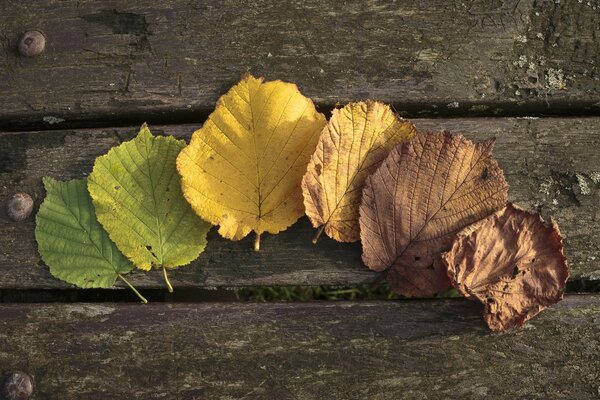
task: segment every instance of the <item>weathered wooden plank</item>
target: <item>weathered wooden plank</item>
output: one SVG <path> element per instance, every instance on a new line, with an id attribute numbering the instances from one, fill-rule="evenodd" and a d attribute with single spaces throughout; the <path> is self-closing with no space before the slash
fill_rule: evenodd
<path id="1" fill-rule="evenodd" d="M 448 129 L 463 132 L 472 139 L 479 140 L 493 136 L 498 138 L 495 153 L 510 182 L 510 198 L 523 206 L 539 210 L 557 220 L 566 239 L 566 251 L 571 264 L 572 278 L 600 280 L 600 159 L 597 155 L 600 144 L 600 118 L 532 119 L 482 119 L 414 120 L 420 130 Z M 239 243 L 222 240 L 214 230 L 210 233 L 208 250 L 191 266 L 170 273 L 174 285 L 178 287 L 218 287 L 264 285 L 350 285 L 371 282 L 379 277 L 361 264 L 359 244 L 339 244 L 325 237 L 316 247 L 309 242 L 314 233 L 307 220 L 303 219 L 292 228 L 276 236 L 266 235 L 260 253 L 252 252 L 250 238 Z M 23 190 L 30 193 L 38 206 L 43 198 L 41 177 L 47 175 L 62 179 L 85 176 L 90 170 L 95 156 L 102 154 L 121 140 L 133 136 L 137 128 L 93 129 L 15 133 L 0 133 L 0 199 L 4 200 L 17 191 Z M 22 223 L 10 222 L 3 210 L 0 220 L 0 288 L 64 288 L 68 286 L 51 277 L 38 256 L 33 234 L 34 224 L 33 217 Z M 163 279 L 157 271 L 146 274 L 134 273 L 131 278 L 140 288 L 164 288 Z M 153 131 L 188 137 L 195 127 L 187 125 L 156 126 Z"/>
<path id="2" fill-rule="evenodd" d="M 394 103 L 397 109 L 415 115 L 480 114 L 497 115 L 537 113 L 598 113 L 600 109 L 600 85 L 597 62 L 600 57 L 600 17 L 598 0 L 586 1 L 519 0 L 450 2 L 442 0 L 388 2 L 381 0 L 339 2 L 334 0 L 192 2 L 178 0 L 43 1 L 0 1 L 0 123 L 3 129 L 37 125 L 69 124 L 102 120 L 137 122 L 166 114 L 170 121 L 194 120 L 212 109 L 217 98 L 245 72 L 297 82 L 304 92 L 325 107 L 358 98 L 375 98 Z M 28 29 L 39 29 L 47 36 L 46 52 L 35 58 L 19 57 L 16 48 L 19 36 Z"/>
<path id="3" fill-rule="evenodd" d="M 600 336 L 597 328 L 600 321 L 600 296 L 571 296 L 532 320 L 525 328 L 506 334 L 492 334 L 482 321 L 477 305 L 466 300 L 333 303 L 291 303 L 243 304 L 236 303 L 172 304 L 114 304 L 0 305 L 0 368 L 3 372 L 24 371 L 34 376 L 35 398 L 42 399 L 207 399 L 381 399 L 596 399 L 600 388 Z"/>

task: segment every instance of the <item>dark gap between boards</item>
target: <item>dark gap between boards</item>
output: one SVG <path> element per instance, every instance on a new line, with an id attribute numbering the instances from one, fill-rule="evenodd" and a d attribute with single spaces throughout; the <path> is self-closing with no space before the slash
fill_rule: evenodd
<path id="1" fill-rule="evenodd" d="M 96 128 L 138 126 L 145 122 L 154 125 L 201 124 L 215 108 L 213 107 L 200 107 L 189 109 L 160 110 L 139 112 L 130 109 L 118 114 L 113 111 L 72 114 L 68 113 L 54 113 L 55 121 L 62 120 L 58 123 L 45 122 L 43 118 L 45 114 L 0 115 L 0 131 L 12 132 Z M 554 103 L 550 105 L 542 101 L 521 103 L 509 102 L 490 103 L 472 102 L 464 102 L 449 108 L 448 101 L 406 104 L 398 103 L 392 103 L 392 107 L 404 118 L 472 118 L 497 117 L 508 118 L 531 117 L 591 117 L 600 116 L 600 104 L 592 101 L 579 101 Z M 316 103 L 317 109 L 329 118 L 335 105 L 326 103 Z"/>
<path id="2" fill-rule="evenodd" d="M 343 287 L 311 286 L 265 286 L 246 288 L 223 288 L 209 289 L 187 288 L 175 288 L 174 293 L 170 293 L 165 289 L 140 289 L 141 293 L 151 302 L 234 302 L 321 301 L 349 301 L 393 300 L 402 298 L 390 290 L 386 284 L 374 284 Z M 60 302 L 65 303 L 88 302 L 140 302 L 133 292 L 127 289 L 85 289 L 47 290 L 39 289 L 33 290 L 1 289 L 0 294 L 0 302 L 5 303 L 43 303 Z M 600 281 L 579 279 L 568 281 L 565 294 L 588 293 L 600 293 Z M 454 298 L 459 296 L 452 289 L 433 297 L 437 298 Z"/>

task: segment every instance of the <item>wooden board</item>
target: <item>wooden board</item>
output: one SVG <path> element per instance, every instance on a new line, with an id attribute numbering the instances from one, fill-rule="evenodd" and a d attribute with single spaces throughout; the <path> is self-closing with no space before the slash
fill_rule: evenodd
<path id="1" fill-rule="evenodd" d="M 572 278 L 598 280 L 600 276 L 600 160 L 597 154 L 600 144 L 599 118 L 527 119 L 503 118 L 414 120 L 420 130 L 448 129 L 462 132 L 476 141 L 496 135 L 495 155 L 504 169 L 510 184 L 510 198 L 523 206 L 541 211 L 557 220 L 566 239 L 566 252 L 570 261 Z M 214 230 L 210 232 L 208 248 L 192 266 L 178 269 L 169 274 L 175 287 L 234 287 L 260 285 L 322 285 L 345 286 L 371 282 L 379 277 L 362 265 L 360 244 L 341 244 L 325 238 L 316 246 L 309 243 L 315 232 L 305 218 L 280 235 L 264 235 L 260 253 L 252 252 L 251 237 L 239 242 L 225 241 Z M 4 200 L 20 189 L 34 196 L 37 206 L 44 199 L 41 177 L 47 175 L 62 179 L 85 176 L 90 170 L 95 157 L 104 153 L 112 146 L 136 133 L 136 127 L 12 133 L 0 133 L 0 200 Z M 68 288 L 66 284 L 52 278 L 39 258 L 34 239 L 34 218 L 21 223 L 9 221 L 2 210 L 0 217 L 0 288 L 15 289 L 53 289 Z M 132 280 L 139 288 L 165 288 L 159 271 L 132 274 Z M 154 133 L 167 133 L 187 138 L 197 125 L 154 126 Z"/>
<path id="2" fill-rule="evenodd" d="M 298 83 L 302 91 L 324 107 L 358 98 L 375 98 L 394 103 L 398 110 L 413 115 L 459 115 L 599 114 L 600 110 L 600 78 L 597 62 L 600 58 L 600 17 L 598 1 L 546 1 L 526 0 L 449 2 L 445 0 L 423 1 L 348 1 L 324 0 L 196 2 L 182 0 L 38 1 L 0 1 L 0 129 L 100 124 L 107 126 L 160 118 L 164 121 L 193 121 L 211 111 L 217 98 L 245 72 Z M 40 29 L 47 37 L 46 51 L 37 58 L 22 58 L 15 49 L 19 36 L 28 29 Z"/>
<path id="3" fill-rule="evenodd" d="M 272 399 L 476 399 L 590 399 L 598 397 L 600 372 L 598 324 L 600 320 L 600 296 L 572 296 L 538 316 L 522 329 L 506 334 L 492 334 L 482 321 L 478 304 L 464 300 L 333 303 L 209 304 L 55 304 L 0 305 L 0 368 L 2 373 L 23 371 L 34 376 L 35 399 L 53 400 L 86 399 Z"/>

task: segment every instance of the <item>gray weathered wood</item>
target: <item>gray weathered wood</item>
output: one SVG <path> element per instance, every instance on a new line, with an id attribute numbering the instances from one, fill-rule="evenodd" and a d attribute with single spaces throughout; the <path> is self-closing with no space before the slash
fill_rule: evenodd
<path id="1" fill-rule="evenodd" d="M 376 98 L 392 103 L 401 111 L 422 115 L 473 114 L 504 115 L 529 113 L 598 113 L 600 109 L 600 80 L 597 62 L 600 58 L 600 2 L 592 1 L 513 0 L 501 1 L 346 1 L 326 0 L 191 2 L 183 0 L 57 1 L 23 0 L 0 2 L 0 125 L 5 129 L 36 125 L 57 126 L 79 122 L 136 121 L 154 118 L 191 121 L 211 111 L 217 98 L 245 72 L 297 82 L 303 92 L 325 107 L 358 98 Z M 15 47 L 20 34 L 29 29 L 40 29 L 47 37 L 46 51 L 36 59 L 19 57 Z"/>
<path id="2" fill-rule="evenodd" d="M 566 252 L 570 261 L 572 278 L 600 279 L 600 161 L 597 153 L 600 148 L 600 118 L 546 119 L 498 119 L 481 119 L 414 120 L 419 129 L 463 131 L 469 138 L 480 140 L 494 135 L 498 138 L 495 153 L 510 182 L 510 198 L 523 206 L 540 210 L 546 215 L 556 218 L 566 239 Z M 299 223 L 277 236 L 265 235 L 259 254 L 252 251 L 251 238 L 238 242 L 223 241 L 214 230 L 210 232 L 208 248 L 193 265 L 173 271 L 170 275 L 175 287 L 219 287 L 267 285 L 350 285 L 371 282 L 379 277 L 361 264 L 359 244 L 340 244 L 324 237 L 316 247 L 309 242 L 315 233 L 307 220 L 303 218 Z M 135 133 L 138 128 L 106 128 L 44 132 L 0 133 L 0 200 L 4 201 L 16 191 L 23 190 L 31 193 L 38 207 L 43 198 L 41 177 L 47 175 L 62 179 L 85 176 L 90 171 L 94 158 Z M 34 217 L 22 223 L 9 221 L 3 210 L 0 214 L 0 288 L 30 289 L 35 288 L 67 288 L 66 284 L 52 278 L 39 258 L 34 239 Z M 132 280 L 139 288 L 164 288 L 159 271 L 149 273 L 133 273 Z M 187 138 L 197 125 L 151 126 L 155 133 L 167 133 Z"/>
<path id="3" fill-rule="evenodd" d="M 315 399 L 596 399 L 600 388 L 600 336 L 598 330 L 600 319 L 600 296 L 573 296 L 536 317 L 522 329 L 506 334 L 492 334 L 482 321 L 478 304 L 464 300 L 333 303 L 209 304 L 55 304 L 0 305 L 0 368 L 3 373 L 23 371 L 33 375 L 36 400 L 105 399 Z"/>

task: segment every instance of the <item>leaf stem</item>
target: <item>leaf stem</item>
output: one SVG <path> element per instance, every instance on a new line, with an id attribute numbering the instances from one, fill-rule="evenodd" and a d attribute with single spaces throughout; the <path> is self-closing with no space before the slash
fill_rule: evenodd
<path id="1" fill-rule="evenodd" d="M 261 235 L 260 233 L 256 233 L 256 235 L 254 243 L 254 251 L 259 251 L 260 249 L 260 239 Z"/>
<path id="2" fill-rule="evenodd" d="M 130 287 L 133 291 L 140 299 L 144 304 L 148 304 L 148 300 L 143 296 L 141 294 L 123 275 L 119 274 L 118 273 L 118 277 Z"/>
<path id="3" fill-rule="evenodd" d="M 169 293 L 173 293 L 173 288 L 169 280 L 165 266 L 164 265 L 162 266 L 163 276 L 165 281 L 167 285 Z"/>
<path id="4" fill-rule="evenodd" d="M 313 244 L 317 244 L 318 241 L 325 228 L 325 224 L 322 224 L 317 231 L 316 235 L 315 236 L 312 240 L 312 241 Z"/>

